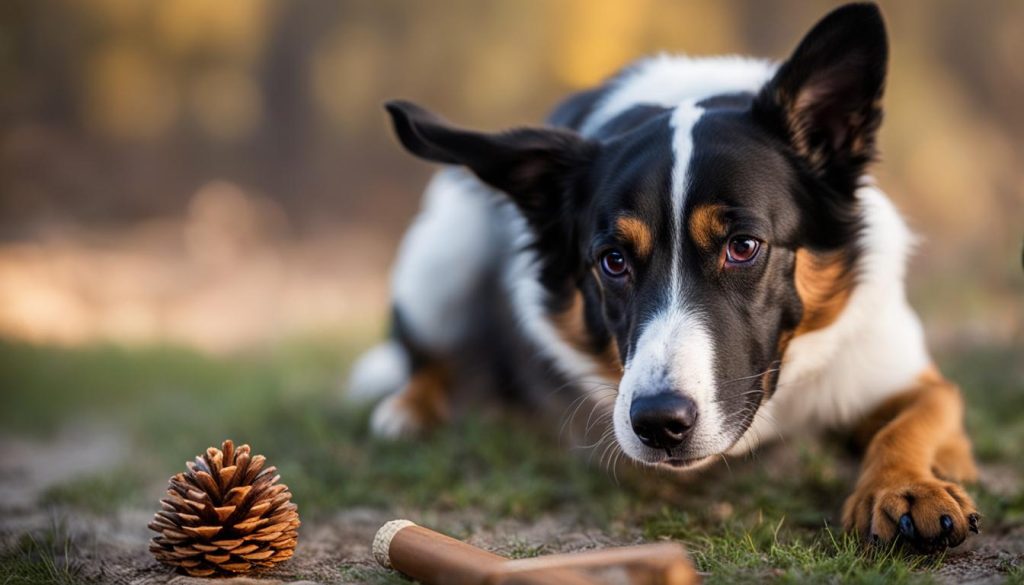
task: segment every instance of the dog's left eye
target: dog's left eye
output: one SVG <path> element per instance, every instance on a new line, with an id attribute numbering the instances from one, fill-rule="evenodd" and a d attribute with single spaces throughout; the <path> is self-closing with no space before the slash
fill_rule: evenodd
<path id="1" fill-rule="evenodd" d="M 750 236 L 734 236 L 729 241 L 726 250 L 727 261 L 732 264 L 741 264 L 748 263 L 755 259 L 760 249 L 760 241 Z"/>
<path id="2" fill-rule="evenodd" d="M 616 250 L 611 250 L 602 254 L 600 263 L 603 271 L 606 275 L 615 278 L 625 275 L 628 269 L 628 264 L 623 254 Z"/>

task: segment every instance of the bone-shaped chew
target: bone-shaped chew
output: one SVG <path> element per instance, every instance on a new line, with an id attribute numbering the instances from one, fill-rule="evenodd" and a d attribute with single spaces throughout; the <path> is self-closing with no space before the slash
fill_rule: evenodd
<path id="1" fill-rule="evenodd" d="M 404 520 L 393 520 L 379 529 L 374 539 L 372 549 L 375 558 L 382 566 L 394 569 L 426 585 L 594 585 L 606 583 L 620 583 L 634 585 L 690 585 L 700 581 L 682 546 L 676 543 L 661 543 L 513 560 L 491 553 Z"/>

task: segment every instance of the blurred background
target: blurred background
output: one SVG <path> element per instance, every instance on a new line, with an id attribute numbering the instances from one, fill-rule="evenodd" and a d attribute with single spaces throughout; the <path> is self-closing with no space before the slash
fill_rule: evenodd
<path id="1" fill-rule="evenodd" d="M 459 123 L 487 129 L 538 122 L 565 93 L 594 84 L 634 58 L 666 50 L 693 54 L 742 53 L 781 58 L 834 2 L 783 0 L 769 2 L 640 0 L 458 0 L 418 4 L 399 0 L 329 1 L 51 0 L 0 3 L 0 337 L 48 343 L 177 343 L 219 353 L 275 343 L 291 337 L 329 333 L 369 340 L 383 332 L 387 301 L 387 271 L 402 230 L 417 210 L 422 186 L 433 169 L 400 151 L 380 107 L 395 96 L 417 100 Z M 1014 0 L 883 2 L 892 38 L 892 60 L 877 176 L 923 239 L 911 267 L 911 294 L 937 344 L 1006 343 L 1021 335 L 1022 305 L 1021 249 L 1024 232 L 1024 34 L 1024 3 Z"/>

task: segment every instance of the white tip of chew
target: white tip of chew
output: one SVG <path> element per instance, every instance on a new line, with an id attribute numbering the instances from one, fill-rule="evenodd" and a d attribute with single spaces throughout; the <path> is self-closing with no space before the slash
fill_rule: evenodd
<path id="1" fill-rule="evenodd" d="M 372 547 L 372 554 L 376 561 L 384 568 L 391 568 L 391 565 L 389 553 L 391 541 L 398 532 L 403 529 L 411 526 L 415 526 L 415 523 L 402 519 L 398 519 L 387 522 L 377 532 L 373 540 Z"/>
<path id="2" fill-rule="evenodd" d="M 354 366 L 348 380 L 347 400 L 359 403 L 370 403 L 401 389 L 407 381 L 409 368 L 409 359 L 404 349 L 396 341 L 387 341 L 371 349 L 361 356 Z"/>

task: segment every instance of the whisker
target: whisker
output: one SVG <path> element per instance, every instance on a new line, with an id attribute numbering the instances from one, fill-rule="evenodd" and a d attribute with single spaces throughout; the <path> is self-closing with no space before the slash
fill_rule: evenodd
<path id="1" fill-rule="evenodd" d="M 729 384 L 740 381 L 759 377 L 769 373 L 773 373 L 779 371 L 781 368 L 781 362 L 777 360 L 771 363 L 767 369 L 761 372 L 750 375 L 737 378 L 721 382 L 722 385 Z"/>
<path id="2" fill-rule="evenodd" d="M 724 453 L 720 453 L 719 456 L 725 465 L 730 475 L 732 475 L 732 472 L 731 467 L 729 464 L 728 459 Z"/>
<path id="3" fill-rule="evenodd" d="M 608 438 L 609 434 L 613 432 L 613 428 L 605 431 L 599 439 L 593 443 L 588 445 L 580 445 L 572 447 L 572 450 L 586 450 L 591 449 L 595 450 Z M 590 460 L 593 456 L 593 453 L 591 453 Z"/>
<path id="4" fill-rule="evenodd" d="M 559 434 L 559 440 L 561 441 L 567 426 L 573 421 L 579 409 L 585 401 L 587 397 L 585 394 L 582 394 L 572 401 L 562 414 L 563 421 L 560 427 Z M 572 413 L 567 417 L 565 416 L 565 412 L 571 409 Z"/>
<path id="5" fill-rule="evenodd" d="M 623 453 L 620 448 L 615 451 L 614 459 L 612 465 L 612 473 L 616 486 L 620 486 L 621 485 L 617 476 L 617 472 L 618 464 Z"/>

